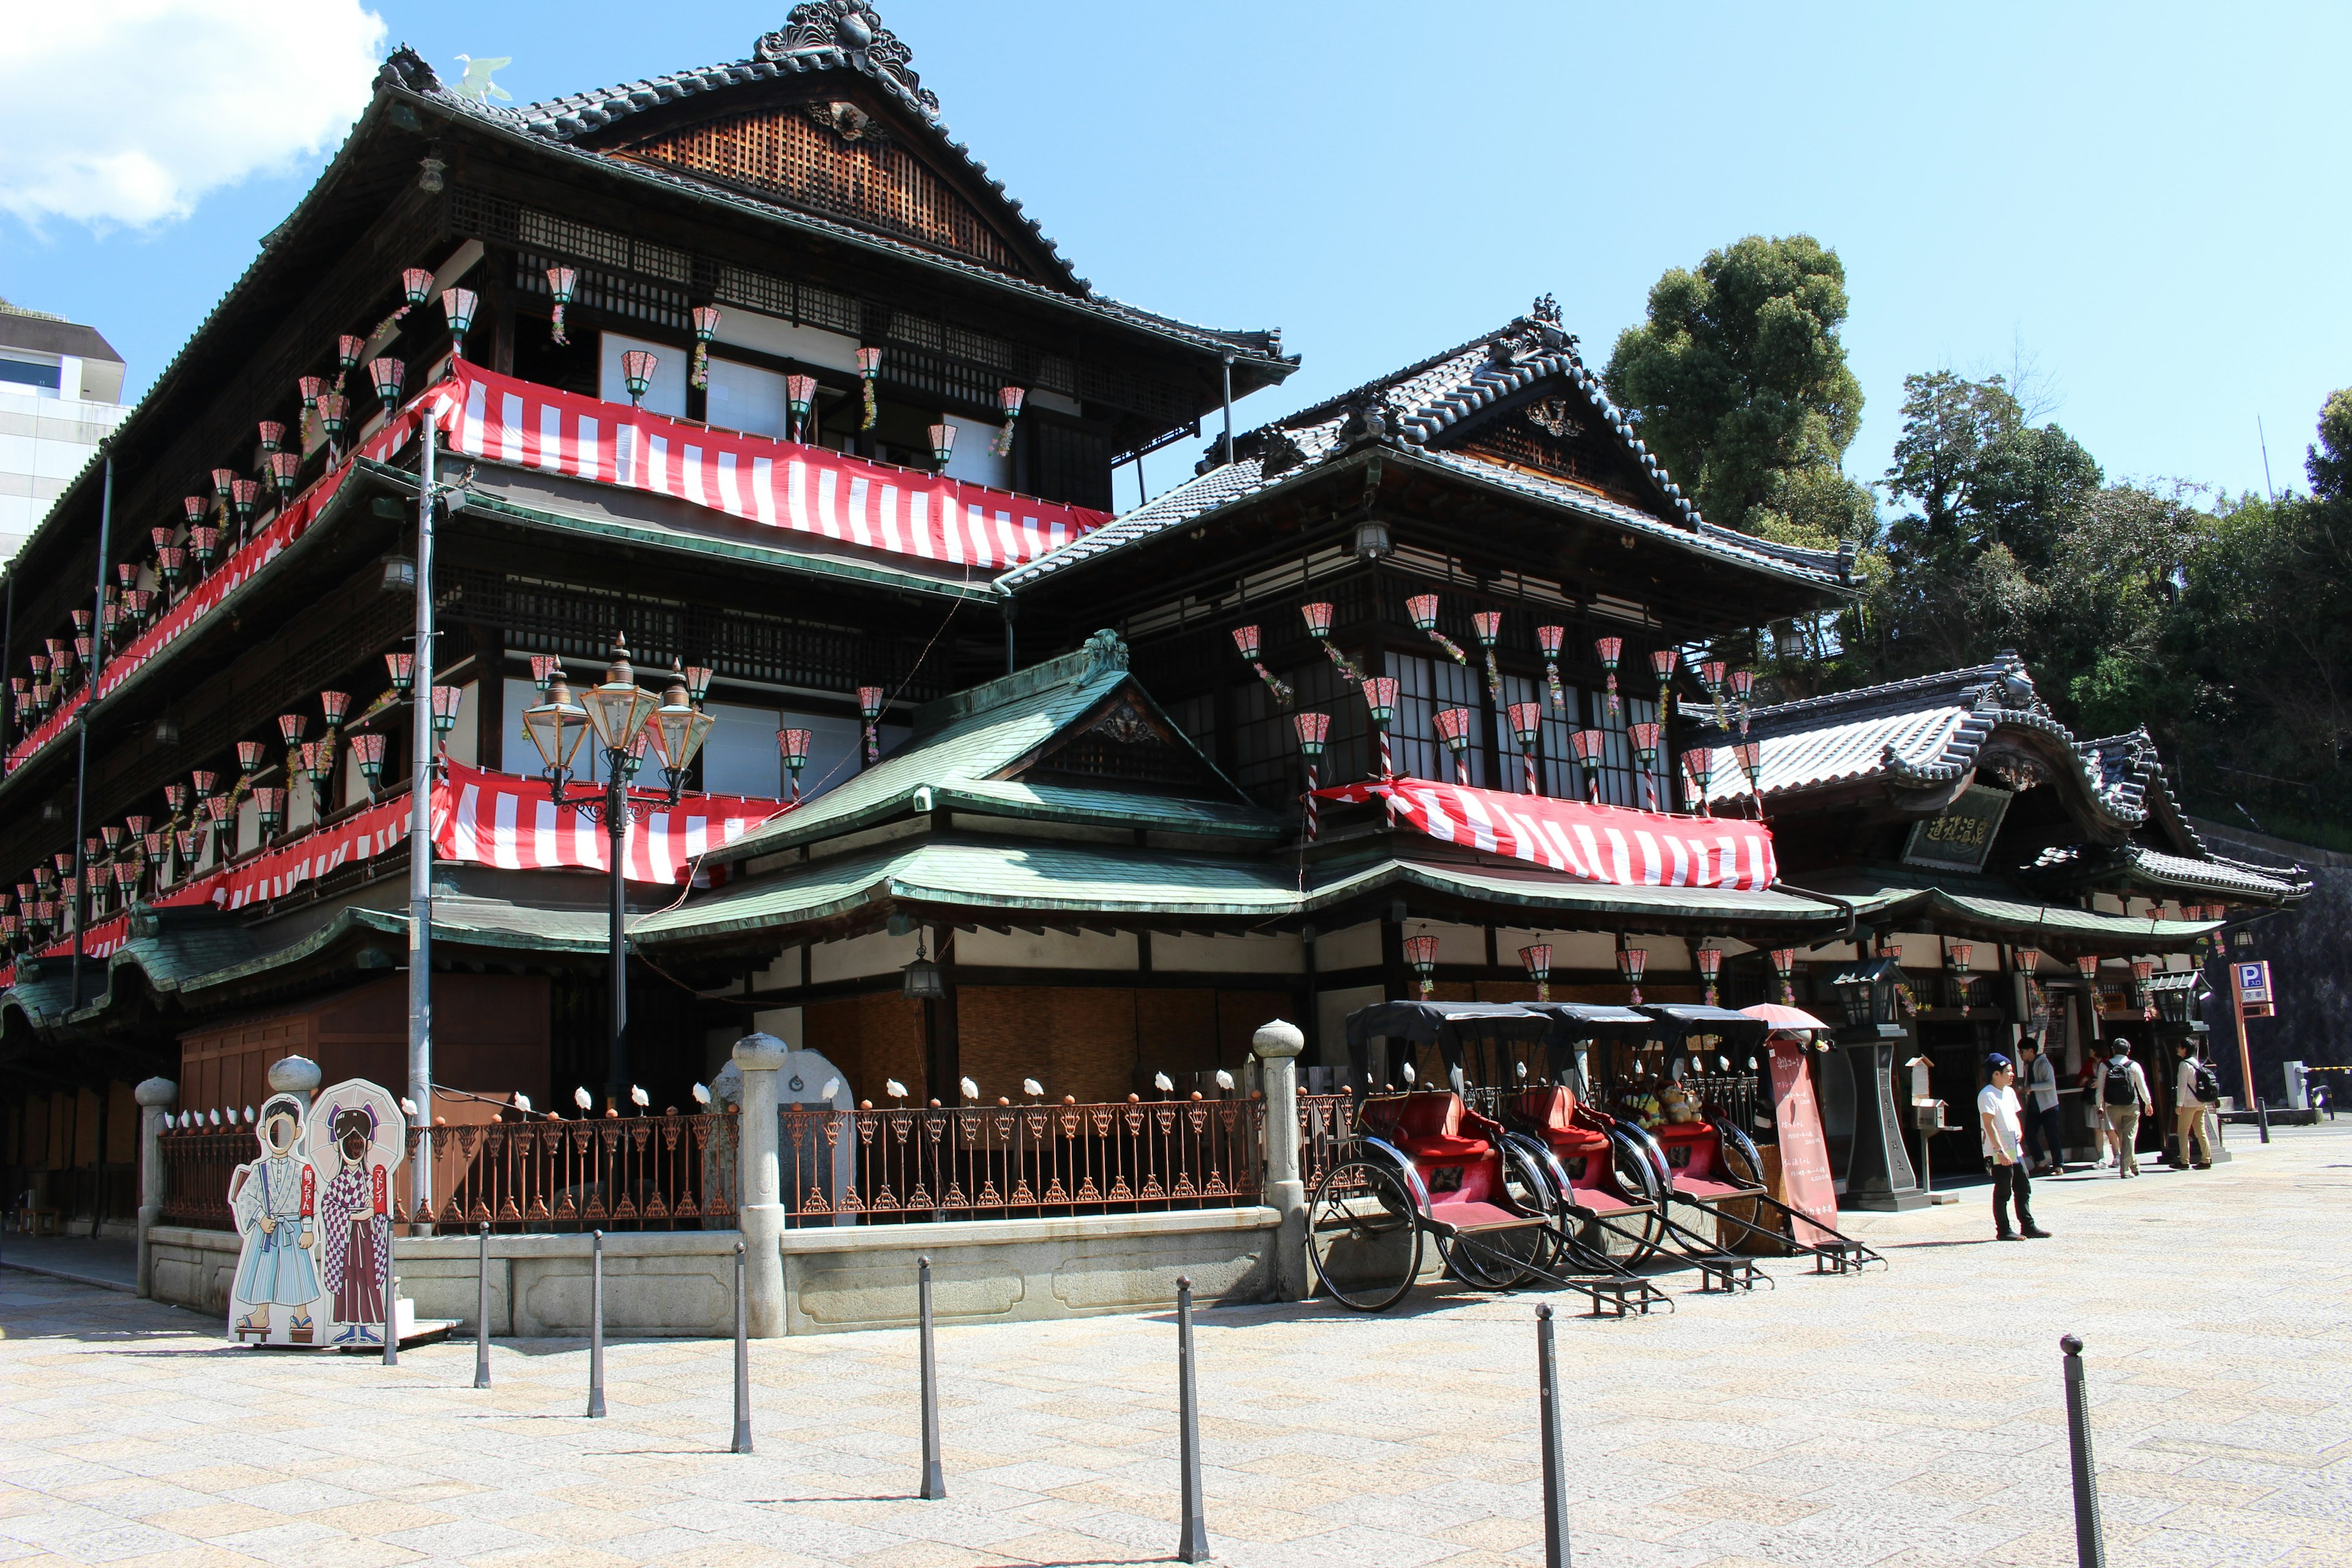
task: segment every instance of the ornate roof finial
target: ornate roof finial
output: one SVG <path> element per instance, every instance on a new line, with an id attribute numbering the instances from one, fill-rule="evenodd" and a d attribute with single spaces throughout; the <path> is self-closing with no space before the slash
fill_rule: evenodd
<path id="1" fill-rule="evenodd" d="M 938 95 L 920 87 L 919 76 L 911 68 L 911 50 L 882 24 L 876 7 L 865 0 L 805 0 L 790 10 L 783 28 L 762 35 L 754 44 L 754 58 L 772 64 L 797 55 L 837 51 L 887 85 L 894 88 L 929 119 L 938 117 Z"/>
<path id="2" fill-rule="evenodd" d="M 1553 295 L 1548 292 L 1536 299 L 1530 311 L 1530 318 L 1537 322 L 1559 325 L 1563 321 L 1560 310 Z"/>

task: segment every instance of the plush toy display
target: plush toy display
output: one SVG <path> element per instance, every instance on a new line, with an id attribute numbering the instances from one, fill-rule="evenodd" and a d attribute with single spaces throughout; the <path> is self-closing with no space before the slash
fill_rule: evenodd
<path id="1" fill-rule="evenodd" d="M 1700 1110 L 1689 1092 L 1678 1081 L 1667 1085 L 1661 1095 L 1664 1121 L 1671 1123 L 1687 1123 L 1701 1120 Z"/>

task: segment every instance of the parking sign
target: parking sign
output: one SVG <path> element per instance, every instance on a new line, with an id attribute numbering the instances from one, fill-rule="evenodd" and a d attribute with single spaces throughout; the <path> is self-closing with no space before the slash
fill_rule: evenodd
<path id="1" fill-rule="evenodd" d="M 2241 962 L 2235 965 L 2240 1003 L 2245 1016 L 2274 1016 L 2274 1003 L 2267 961 Z"/>

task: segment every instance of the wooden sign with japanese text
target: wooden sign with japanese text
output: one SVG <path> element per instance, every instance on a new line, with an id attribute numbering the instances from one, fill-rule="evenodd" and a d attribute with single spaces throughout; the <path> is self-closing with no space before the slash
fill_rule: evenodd
<path id="1" fill-rule="evenodd" d="M 1770 1091 L 1780 1159 L 1781 1199 L 1790 1208 L 1832 1226 L 1837 1216 L 1836 1193 L 1824 1134 L 1803 1045 L 1784 1035 L 1775 1035 L 1769 1041 Z M 1790 1225 L 1800 1245 L 1820 1245 L 1835 1239 L 1830 1233 L 1792 1215 Z"/>

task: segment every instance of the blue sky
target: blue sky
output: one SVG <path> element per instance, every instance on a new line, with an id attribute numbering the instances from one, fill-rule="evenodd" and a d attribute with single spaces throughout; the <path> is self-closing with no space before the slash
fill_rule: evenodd
<path id="1" fill-rule="evenodd" d="M 1975 374 L 2032 363 L 2066 426 L 2116 477 L 2180 477 L 2233 491 L 2263 488 L 2261 419 L 2276 482 L 2301 484 L 2301 457 L 2322 398 L 2352 380 L 2352 303 L 2342 286 L 2352 226 L 2344 195 L 2341 69 L 2352 54 L 2352 7 L 1729 5 L 1082 4 L 1070 0 L 883 0 L 953 132 L 977 151 L 1098 289 L 1155 310 L 1220 326 L 1281 326 L 1302 371 L 1239 410 L 1250 425 L 1489 329 L 1549 290 L 1597 364 L 1661 271 L 1748 233 L 1811 232 L 1844 258 L 1853 310 L 1844 337 L 1868 403 L 1848 469 L 1874 479 L 1886 466 L 1905 374 L 1947 366 Z M 316 174 L 317 155 L 208 194 L 187 218 L 139 229 L 0 216 L 0 296 L 97 324 L 129 359 L 135 391 L 173 353 Z M 499 79 L 520 101 L 746 56 L 756 34 L 781 24 L 789 0 L 663 6 L 560 5 L 379 4 L 390 40 L 411 42 L 455 79 L 454 54 L 514 57 Z M 1190 470 L 1190 443 L 1154 460 L 1155 492 Z"/>

